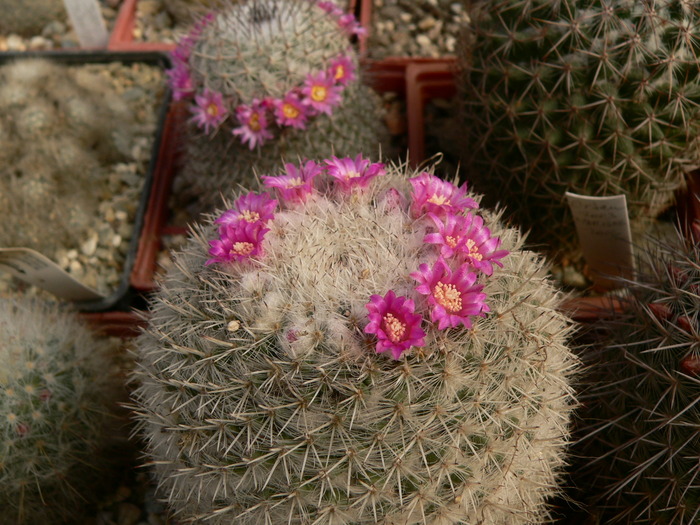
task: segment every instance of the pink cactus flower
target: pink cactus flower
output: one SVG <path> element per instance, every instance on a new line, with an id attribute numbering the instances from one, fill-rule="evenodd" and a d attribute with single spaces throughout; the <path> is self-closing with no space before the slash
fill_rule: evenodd
<path id="1" fill-rule="evenodd" d="M 418 271 L 410 274 L 420 284 L 415 288 L 418 293 L 428 296 L 428 302 L 431 306 L 431 321 L 438 323 L 438 329 L 442 330 L 451 327 L 456 327 L 461 324 L 468 328 L 472 327 L 470 316 L 483 316 L 490 309 L 485 303 L 486 294 L 482 293 L 483 285 L 475 284 L 477 277 L 468 264 L 462 264 L 454 274 L 450 268 L 443 259 L 438 259 L 431 269 L 427 264 L 421 264 Z"/>
<path id="2" fill-rule="evenodd" d="M 409 180 L 413 187 L 411 213 L 414 218 L 418 218 L 424 214 L 430 212 L 442 217 L 447 213 L 459 214 L 466 209 L 474 209 L 478 208 L 477 202 L 467 196 L 466 184 L 458 187 L 431 174 L 425 172 Z"/>
<path id="3" fill-rule="evenodd" d="M 341 55 L 331 61 L 328 71 L 329 75 L 337 85 L 346 86 L 356 79 L 355 66 L 352 60 L 347 55 Z"/>
<path id="4" fill-rule="evenodd" d="M 286 163 L 285 166 L 286 175 L 274 176 L 262 176 L 263 184 L 267 187 L 276 188 L 284 200 L 288 202 L 305 202 L 309 195 L 314 192 L 314 178 L 323 172 L 323 167 L 313 161 L 307 161 L 298 168 L 293 163 Z"/>
<path id="5" fill-rule="evenodd" d="M 349 192 L 354 187 L 366 188 L 371 179 L 379 175 L 385 175 L 384 163 L 371 163 L 369 159 L 364 159 L 360 153 L 354 160 L 350 157 L 338 158 L 334 156 L 324 161 L 327 165 L 328 173 L 344 191 Z"/>
<path id="6" fill-rule="evenodd" d="M 364 328 L 364 333 L 375 334 L 378 340 L 376 346 L 376 352 L 381 353 L 389 349 L 394 359 L 399 360 L 402 354 L 413 346 L 419 347 L 425 345 L 425 332 L 421 329 L 422 317 L 414 312 L 415 308 L 414 301 L 403 296 L 396 296 L 394 290 L 389 290 L 384 297 L 377 295 L 371 295 L 370 302 L 365 305 L 368 311 L 369 324 Z"/>
<path id="7" fill-rule="evenodd" d="M 335 80 L 326 71 L 322 71 L 315 74 L 308 74 L 301 91 L 304 96 L 303 104 L 309 107 L 313 114 L 324 113 L 331 116 L 333 108 L 343 100 L 340 95 L 342 88 L 335 85 Z"/>
<path id="8" fill-rule="evenodd" d="M 338 21 L 339 27 L 343 30 L 349 35 L 362 36 L 366 34 L 366 29 L 361 26 L 353 14 L 347 13 L 339 17 Z"/>
<path id="9" fill-rule="evenodd" d="M 262 242 L 269 228 L 264 227 L 262 223 L 252 223 L 245 221 L 240 221 L 234 223 L 222 226 L 220 233 L 220 239 L 209 241 L 210 247 L 209 253 L 213 257 L 205 262 L 206 265 L 217 263 L 229 263 L 233 261 L 241 261 L 250 258 L 259 256 L 263 254 Z"/>
<path id="10" fill-rule="evenodd" d="M 298 129 L 305 129 L 308 116 L 308 108 L 302 102 L 300 95 L 293 91 L 286 94 L 283 99 L 274 101 L 273 106 L 276 121 L 279 126 L 289 126 Z"/>
<path id="11" fill-rule="evenodd" d="M 266 223 L 274 218 L 274 211 L 278 204 L 277 200 L 270 197 L 268 193 L 258 194 L 254 192 L 249 192 L 239 197 L 234 203 L 232 208 L 224 212 L 214 223 L 222 225 L 219 232 L 222 232 L 225 226 L 241 221 L 252 223 Z"/>
<path id="12" fill-rule="evenodd" d="M 191 108 L 194 115 L 191 120 L 196 123 L 199 128 L 203 128 L 205 133 L 209 134 L 217 128 L 224 122 L 228 115 L 228 111 L 225 107 L 222 94 L 205 88 L 204 93 L 195 96 L 195 105 Z"/>
<path id="13" fill-rule="evenodd" d="M 190 97 L 194 94 L 194 86 L 186 63 L 177 62 L 174 67 L 166 71 L 169 85 L 173 93 L 173 99 L 177 101 Z"/>
<path id="14" fill-rule="evenodd" d="M 439 232 L 427 234 L 424 238 L 424 242 L 439 245 L 441 256 L 446 259 L 456 257 L 489 276 L 493 274 L 493 262 L 502 268 L 503 264 L 499 260 L 508 254 L 508 250 L 497 250 L 501 240 L 496 237 L 492 237 L 489 229 L 485 226 L 481 216 L 470 214 L 465 216 L 446 213 L 445 222 L 435 214 L 428 212 L 428 216 L 435 224 Z"/>
<path id="15" fill-rule="evenodd" d="M 268 103 L 254 98 L 250 105 L 241 105 L 236 108 L 236 116 L 238 121 L 241 125 L 232 131 L 233 135 L 240 136 L 243 144 L 248 144 L 251 150 L 273 137 L 272 133 L 268 128 L 269 124 L 267 116 Z"/>
<path id="16" fill-rule="evenodd" d="M 403 193 L 393 187 L 391 187 L 378 197 L 378 204 L 383 207 L 386 212 L 398 210 L 404 211 L 407 205 L 407 200 Z"/>
<path id="17" fill-rule="evenodd" d="M 333 2 L 329 1 L 321 1 L 316 4 L 320 8 L 330 15 L 335 17 L 339 17 L 344 14 L 344 10 L 339 6 Z"/>

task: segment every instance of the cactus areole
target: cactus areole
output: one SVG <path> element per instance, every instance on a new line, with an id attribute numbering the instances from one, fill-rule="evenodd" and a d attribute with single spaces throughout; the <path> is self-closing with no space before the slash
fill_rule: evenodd
<path id="1" fill-rule="evenodd" d="M 614 0 L 596 1 L 562 0 L 476 2 L 472 26 L 465 41 L 460 61 L 462 68 L 462 102 L 472 178 L 476 188 L 510 206 L 521 225 L 532 230 L 534 241 L 552 243 L 554 248 L 573 243 L 575 236 L 564 196 L 566 191 L 595 196 L 626 194 L 633 227 L 638 229 L 673 203 L 673 191 L 683 185 L 683 172 L 700 161 L 697 139 L 700 129 L 700 63 L 698 59 L 698 40 L 700 36 L 700 6 L 695 2 L 670 0 L 644 1 Z"/>
<path id="2" fill-rule="evenodd" d="M 261 177 L 268 192 L 242 194 L 217 219 L 198 227 L 151 305 L 150 328 L 138 341 L 141 362 L 137 376 L 141 383 L 135 395 L 138 418 L 164 492 L 179 519 L 225 524 L 536 523 L 547 521 L 546 498 L 556 493 L 572 402 L 569 380 L 578 363 L 565 344 L 572 325 L 556 309 L 560 296 L 547 280 L 547 270 L 539 256 L 523 249 L 519 231 L 502 226 L 497 215 L 480 209 L 475 195 L 428 172 L 413 173 L 404 166 L 384 166 L 359 156 L 286 164 L 283 172 Z"/>

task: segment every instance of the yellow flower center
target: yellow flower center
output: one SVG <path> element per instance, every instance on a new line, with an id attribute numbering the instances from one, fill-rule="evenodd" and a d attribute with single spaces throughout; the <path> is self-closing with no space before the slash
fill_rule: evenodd
<path id="1" fill-rule="evenodd" d="M 256 222 L 260 220 L 260 215 L 256 212 L 254 212 L 250 210 L 243 210 L 240 215 L 242 219 L 250 223 L 252 223 Z"/>
<path id="2" fill-rule="evenodd" d="M 300 112 L 297 107 L 291 104 L 285 103 L 282 107 L 282 111 L 285 117 L 288 118 L 293 119 L 298 117 L 300 113 Z"/>
<path id="3" fill-rule="evenodd" d="M 462 300 L 460 291 L 452 284 L 446 284 L 439 280 L 433 290 L 433 295 L 436 301 L 450 313 L 458 312 L 462 310 Z"/>
<path id="4" fill-rule="evenodd" d="M 214 117 L 218 116 L 219 112 L 219 108 L 218 105 L 214 103 L 211 103 L 207 106 L 206 113 L 211 116 Z"/>
<path id="5" fill-rule="evenodd" d="M 383 318 L 384 330 L 390 340 L 394 343 L 401 341 L 405 333 L 406 329 L 406 324 L 400 321 L 390 313 L 387 313 Z"/>
<path id="6" fill-rule="evenodd" d="M 343 65 L 337 65 L 335 72 L 334 79 L 334 80 L 338 80 L 343 78 L 345 75 L 345 69 Z"/>
<path id="7" fill-rule="evenodd" d="M 241 255 L 249 255 L 253 251 L 254 247 L 253 243 L 245 242 L 237 242 L 233 244 L 231 251 L 232 254 Z"/>
<path id="8" fill-rule="evenodd" d="M 356 171 L 348 171 L 346 177 L 349 179 L 360 177 L 360 173 Z"/>
<path id="9" fill-rule="evenodd" d="M 456 238 L 451 236 L 446 236 L 445 239 L 446 244 L 451 248 L 455 248 L 460 238 Z"/>
<path id="10" fill-rule="evenodd" d="M 260 117 L 259 113 L 255 112 L 253 112 L 248 121 L 248 125 L 251 130 L 256 132 L 261 130 L 262 127 L 259 121 L 260 121 Z"/>
<path id="11" fill-rule="evenodd" d="M 288 188 L 296 187 L 300 186 L 304 184 L 304 181 L 299 177 L 295 177 L 297 178 L 292 178 L 288 180 L 287 185 Z"/>
<path id="12" fill-rule="evenodd" d="M 449 199 L 448 199 L 444 196 L 440 195 L 436 195 L 434 194 L 429 198 L 427 202 L 438 205 L 449 205 L 450 203 Z"/>
<path id="13" fill-rule="evenodd" d="M 318 102 L 322 102 L 326 100 L 327 96 L 327 88 L 319 85 L 314 85 L 311 90 L 311 97 L 314 101 Z"/>
<path id="14" fill-rule="evenodd" d="M 474 240 L 470 239 L 468 239 L 466 243 L 466 245 L 469 251 L 469 256 L 478 261 L 481 261 L 483 258 L 475 244 Z"/>

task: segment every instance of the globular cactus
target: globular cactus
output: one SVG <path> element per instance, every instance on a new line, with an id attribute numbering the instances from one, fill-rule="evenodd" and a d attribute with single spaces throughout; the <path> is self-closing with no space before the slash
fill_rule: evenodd
<path id="1" fill-rule="evenodd" d="M 645 231 L 648 222 L 672 203 L 674 190 L 682 186 L 684 170 L 700 161 L 696 138 L 700 132 L 700 64 L 695 43 L 700 36 L 700 8 L 696 3 L 665 0 L 644 1 L 502 0 L 495 2 L 475 2 L 460 54 L 461 90 L 468 172 L 476 188 L 508 205 L 521 225 L 532 230 L 531 240 L 570 250 L 576 237 L 564 195 L 566 191 L 596 196 L 626 194 L 633 230 Z"/>
<path id="2" fill-rule="evenodd" d="M 118 402 L 123 400 L 124 389 L 120 384 L 118 367 L 111 352 L 113 344 L 97 338 L 70 313 L 64 311 L 57 305 L 20 299 L 0 298 L 0 332 L 3 342 L 0 346 L 0 453 L 0 523 L 16 525 L 75 523 L 108 475 L 112 460 L 108 454 L 119 437 Z"/>
<path id="3" fill-rule="evenodd" d="M 362 31 L 354 17 L 332 2 L 309 0 L 253 0 L 245 2 L 226 2 L 196 22 L 172 54 L 173 66 L 169 73 L 175 99 L 182 98 L 192 99 L 190 126 L 185 164 L 178 184 L 192 201 L 193 212 L 210 211 L 221 202 L 219 190 L 237 183 L 250 185 L 257 174 L 282 168 L 281 159 L 296 161 L 300 158 L 316 158 L 360 152 L 370 155 L 379 152 L 382 133 L 382 108 L 380 99 L 370 88 L 360 84 L 357 57 L 350 44 L 350 37 Z"/>
<path id="4" fill-rule="evenodd" d="M 219 524 L 288 524 L 541 523 L 548 518 L 547 498 L 555 493 L 565 454 L 573 398 L 570 380 L 579 363 L 566 346 L 572 324 L 557 309 L 561 295 L 550 284 L 543 258 L 522 248 L 523 239 L 516 229 L 505 227 L 494 213 L 477 214 L 477 197 L 427 172 L 412 172 L 403 166 L 386 166 L 358 157 L 285 164 L 284 175 L 263 177 L 264 184 L 278 194 L 244 193 L 219 217 L 196 227 L 151 304 L 149 327 L 136 343 L 139 360 L 134 408 L 163 495 L 180 521 Z"/>
<path id="5" fill-rule="evenodd" d="M 0 33 L 6 34 L 14 33 L 24 37 L 28 37 L 40 35 L 45 26 L 54 20 L 66 20 L 67 16 L 64 0 L 0 0 L 0 12 L 2 16 L 0 20 Z"/>
<path id="6" fill-rule="evenodd" d="M 0 230 L 0 247 L 24 246 L 51 255 L 60 247 L 76 246 L 82 234 L 94 225 L 99 193 L 107 180 L 105 166 L 129 157 L 122 144 L 128 144 L 126 137 L 135 132 L 135 121 L 114 91 L 100 75 L 42 59 L 25 59 L 0 67 L 0 136 L 3 140 L 0 170 L 0 202 L 3 212 L 3 226 Z"/>
<path id="7" fill-rule="evenodd" d="M 629 294 L 622 312 L 593 326 L 609 337 L 599 352 L 588 352 L 589 373 L 583 383 L 586 387 L 581 395 L 586 409 L 581 414 L 585 419 L 581 433 L 579 454 L 583 456 L 586 465 L 574 477 L 603 523 L 635 523 L 690 525 L 700 521 L 700 380 L 700 244 L 662 243 L 658 240 L 648 246 L 639 266 L 644 268 L 637 280 L 628 287 Z"/>

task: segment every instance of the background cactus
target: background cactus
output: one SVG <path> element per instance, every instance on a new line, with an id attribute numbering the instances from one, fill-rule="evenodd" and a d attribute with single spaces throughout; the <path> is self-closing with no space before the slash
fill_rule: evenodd
<path id="1" fill-rule="evenodd" d="M 382 133 L 381 100 L 370 88 L 360 83 L 356 56 L 350 45 L 350 37 L 360 30 L 353 17 L 331 2 L 318 2 L 311 0 L 252 0 L 243 3 L 222 2 L 221 7 L 195 24 L 173 54 L 174 66 L 170 73 L 176 98 L 194 98 L 184 167 L 177 184 L 184 201 L 193 199 L 192 212 L 210 211 L 220 203 L 220 188 L 232 187 L 234 183 L 251 184 L 256 175 L 282 168 L 281 159 L 316 158 L 360 152 L 370 155 L 378 152 Z"/>
<path id="2" fill-rule="evenodd" d="M 136 133 L 136 123 L 124 103 L 99 74 L 38 59 L 25 59 L 0 67 L 0 135 L 3 141 L 0 170 L 0 200 L 4 226 L 0 231 L 0 247 L 26 246 L 48 254 L 63 246 L 74 246 L 83 233 L 93 225 L 103 184 L 107 182 L 106 164 L 129 158 L 130 134 Z"/>
<path id="3" fill-rule="evenodd" d="M 64 0 L 0 0 L 0 12 L 3 16 L 0 20 L 0 33 L 7 34 L 14 33 L 26 37 L 39 35 L 47 24 L 56 20 L 66 21 L 67 13 L 65 9 Z"/>
<path id="4" fill-rule="evenodd" d="M 44 524 L 75 523 L 99 486 L 109 481 L 107 468 L 112 462 L 113 447 L 126 437 L 119 429 L 117 402 L 123 400 L 125 391 L 119 380 L 119 370 L 112 355 L 113 344 L 106 340 L 99 340 L 71 314 L 61 310 L 59 306 L 19 299 L 0 298 L 0 332 L 3 343 L 0 347 L 0 489 L 1 524 Z"/>
<path id="5" fill-rule="evenodd" d="M 683 171 L 700 160 L 696 140 L 700 130 L 700 66 L 695 43 L 700 35 L 700 8 L 694 3 L 665 0 L 633 2 L 623 0 L 586 2 L 573 0 L 502 0 L 495 2 L 475 2 L 460 58 L 462 96 L 468 175 L 487 198 L 503 200 L 514 213 L 519 223 L 532 230 L 531 240 L 571 248 L 575 235 L 563 192 L 568 191 L 590 195 L 626 194 L 634 228 L 644 229 L 644 223 L 671 204 L 674 190 L 682 185 Z"/>
<path id="6" fill-rule="evenodd" d="M 691 524 L 700 521 L 700 408 L 700 348 L 698 334 L 700 314 L 700 246 L 692 243 L 663 244 L 658 241 L 649 247 L 640 264 L 645 270 L 629 288 L 629 297 L 624 312 L 594 326 L 609 338 L 601 351 L 587 353 L 590 369 L 584 384 L 588 387 L 581 395 L 586 410 L 581 414 L 586 417 L 581 442 L 585 466 L 574 476 L 595 511 L 599 512 L 600 523 L 618 523 Z"/>
<path id="7" fill-rule="evenodd" d="M 149 329 L 137 342 L 139 384 L 135 396 L 137 418 L 164 495 L 180 520 L 242 524 L 279 523 L 389 524 L 420 523 L 543 523 L 547 518 L 546 498 L 554 493 L 564 458 L 572 400 L 570 379 L 578 363 L 565 345 L 572 325 L 557 309 L 561 295 L 549 283 L 543 259 L 523 248 L 520 232 L 503 226 L 497 215 L 483 211 L 485 225 L 466 209 L 477 205 L 472 195 L 427 173 L 412 172 L 401 166 L 384 167 L 361 159 L 328 159 L 325 167 L 312 162 L 285 166 L 286 175 L 263 179 L 280 197 L 244 193 L 221 218 L 197 226 L 151 304 Z M 453 271 L 453 284 L 424 285 L 440 262 L 438 251 Z M 473 221 L 471 237 L 449 225 L 451 221 Z M 458 255 L 469 260 L 456 269 Z"/>

